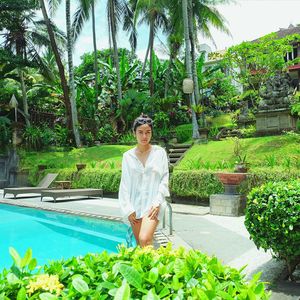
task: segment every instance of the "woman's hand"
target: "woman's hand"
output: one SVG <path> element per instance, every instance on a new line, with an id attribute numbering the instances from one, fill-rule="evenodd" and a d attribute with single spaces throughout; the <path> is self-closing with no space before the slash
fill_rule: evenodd
<path id="1" fill-rule="evenodd" d="M 141 221 L 140 219 L 136 219 L 136 213 L 134 212 L 128 216 L 128 219 L 130 223 L 134 225 L 135 224 L 139 223 Z"/>
<path id="2" fill-rule="evenodd" d="M 148 215 L 151 220 L 153 220 L 157 219 L 160 208 L 160 206 L 155 206 L 157 207 L 151 207 L 149 214 L 150 215 Z"/>

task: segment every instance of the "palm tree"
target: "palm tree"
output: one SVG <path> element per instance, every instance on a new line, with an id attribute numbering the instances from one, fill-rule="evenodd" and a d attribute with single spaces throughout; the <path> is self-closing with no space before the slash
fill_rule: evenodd
<path id="1" fill-rule="evenodd" d="M 30 126 L 26 84 L 24 76 L 25 66 L 38 67 L 45 76 L 51 77 L 50 71 L 47 68 L 39 54 L 39 47 L 44 46 L 49 46 L 49 40 L 45 35 L 44 27 L 41 21 L 35 21 L 35 14 L 33 10 L 37 8 L 36 2 L 26 3 L 14 3 L 3 1 L 0 8 L 2 15 L 2 21 L 4 25 L 3 42 L 4 48 L 14 54 L 20 59 L 16 69 L 18 74 L 21 89 L 23 104 L 23 114 L 25 117 L 26 126 Z"/>
<path id="2" fill-rule="evenodd" d="M 98 0 L 80 0 L 76 11 L 73 17 L 72 31 L 74 35 L 74 42 L 76 41 L 78 37 L 82 30 L 84 24 L 90 17 L 90 13 L 92 17 L 92 31 L 93 41 L 94 63 L 95 83 L 94 87 L 95 93 L 95 109 L 97 109 L 98 105 L 99 89 L 99 85 L 98 78 L 99 80 L 98 61 L 97 63 L 98 58 L 97 51 L 96 34 L 95 11 L 95 5 L 97 1 Z"/>
<path id="3" fill-rule="evenodd" d="M 153 68 L 153 54 L 154 40 L 158 29 L 162 29 L 166 31 L 168 27 L 168 23 L 166 7 L 165 2 L 167 1 L 157 0 L 146 0 L 148 1 L 140 0 L 132 0 L 132 6 L 134 10 L 135 25 L 138 18 L 141 17 L 139 23 L 147 23 L 149 26 L 149 38 L 148 45 L 145 57 L 144 64 L 141 76 L 143 77 L 145 70 L 146 64 L 150 52 L 150 76 L 149 81 L 150 95 L 154 94 Z"/>
<path id="4" fill-rule="evenodd" d="M 71 124 L 75 141 L 77 147 L 81 147 L 81 143 L 79 129 L 79 125 L 77 112 L 76 101 L 74 76 L 73 59 L 73 36 L 71 28 L 70 5 L 70 0 L 66 0 L 66 18 L 67 40 L 68 66 L 69 76 L 69 88 L 67 87 L 67 94 L 69 99 L 71 116 L 71 120 L 72 120 Z M 50 12 L 53 14 L 58 7 L 62 0 L 48 0 Z M 46 9 L 44 11 L 41 3 L 44 19 L 45 17 L 44 12 L 48 20 L 49 20 Z M 65 75 L 63 80 L 66 80 Z M 59 59 L 61 63 L 61 60 L 59 55 Z M 45 8 L 44 2 L 42 0 L 44 6 Z M 50 33 L 48 29 L 49 37 Z M 54 54 L 55 54 L 54 48 L 53 50 Z M 64 94 L 65 96 L 65 89 Z M 64 68 L 63 71 L 64 74 Z"/>
<path id="5" fill-rule="evenodd" d="M 70 0 L 66 0 L 66 20 L 67 38 L 67 42 L 68 64 L 69 77 L 70 97 L 71 108 L 72 118 L 72 126 L 76 144 L 77 147 L 82 147 L 81 143 L 79 129 L 79 125 L 77 112 L 76 99 L 76 95 L 74 77 L 73 56 L 73 38 L 71 28 L 70 4 Z"/>
<path id="6" fill-rule="evenodd" d="M 54 34 L 51 22 L 48 16 L 48 14 L 45 5 L 44 0 L 39 0 L 44 20 L 46 24 L 48 33 L 50 39 L 52 51 L 53 51 L 58 69 L 61 83 L 61 85 L 63 92 L 63 96 L 66 109 L 66 114 L 68 126 L 69 129 L 72 128 L 73 119 L 72 118 L 71 107 L 69 95 L 68 85 L 66 80 L 64 67 L 62 62 L 57 44 Z"/>
<path id="7" fill-rule="evenodd" d="M 135 28 L 133 25 L 133 14 L 130 8 L 124 0 L 107 0 L 107 12 L 109 33 L 110 41 L 110 46 L 112 42 L 113 49 L 114 65 L 116 69 L 117 77 L 117 88 L 118 100 L 120 101 L 122 97 L 122 86 L 121 81 L 119 61 L 117 41 L 116 39 L 118 28 L 118 24 L 123 20 L 123 29 L 130 34 L 129 41 L 134 52 L 136 48 L 136 33 Z M 93 40 L 94 52 L 94 63 L 95 81 L 95 85 L 96 107 L 98 102 L 98 84 L 98 58 L 96 42 L 95 15 L 95 6 L 96 0 L 80 0 L 80 4 L 74 16 L 73 26 L 74 38 L 76 39 L 80 33 L 82 29 L 84 22 L 89 19 L 91 13 L 92 15 Z"/>
<path id="8" fill-rule="evenodd" d="M 116 69 L 117 79 L 118 102 L 120 102 L 122 98 L 122 89 L 121 82 L 120 69 L 119 62 L 118 49 L 117 42 L 116 38 L 118 29 L 118 23 L 119 23 L 121 19 L 122 13 L 124 10 L 124 1 L 122 0 L 107 0 L 107 15 L 109 32 L 109 36 L 110 46 L 112 42 L 113 50 L 114 64 Z"/>
<path id="9" fill-rule="evenodd" d="M 190 0 L 182 0 L 182 10 L 184 29 L 185 50 L 186 71 L 187 73 L 188 78 L 192 79 L 193 77 L 192 72 L 191 51 L 190 38 L 189 31 L 188 10 L 188 1 Z M 198 125 L 195 112 L 196 111 L 192 110 L 192 117 L 193 133 L 192 135 L 193 139 L 198 139 L 200 138 L 198 129 Z M 191 106 L 195 105 L 195 101 L 194 94 L 193 92 L 191 95 Z"/>

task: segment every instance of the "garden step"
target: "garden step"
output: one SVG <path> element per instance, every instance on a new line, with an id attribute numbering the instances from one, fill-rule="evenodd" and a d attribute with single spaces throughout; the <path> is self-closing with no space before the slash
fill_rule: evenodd
<path id="1" fill-rule="evenodd" d="M 179 148 L 173 149 L 174 148 L 170 149 L 169 150 L 170 153 L 175 153 L 175 152 L 179 153 L 183 153 L 187 151 L 189 149 L 183 148 Z"/>
<path id="2" fill-rule="evenodd" d="M 186 149 L 191 147 L 191 145 L 187 144 L 174 144 L 173 143 L 172 148 L 186 148 Z"/>
<path id="3" fill-rule="evenodd" d="M 179 159 L 180 158 L 170 158 L 169 162 L 172 164 L 176 163 Z"/>
<path id="4" fill-rule="evenodd" d="M 169 154 L 169 157 L 172 158 L 180 158 L 182 155 L 182 153 L 173 152 Z"/>

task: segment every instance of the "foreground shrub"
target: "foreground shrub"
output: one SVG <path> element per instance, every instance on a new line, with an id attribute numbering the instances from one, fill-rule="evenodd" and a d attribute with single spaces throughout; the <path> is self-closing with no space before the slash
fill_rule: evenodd
<path id="1" fill-rule="evenodd" d="M 266 293 L 264 283 L 258 281 L 261 274 L 255 275 L 249 284 L 239 270 L 221 264 L 217 258 L 212 258 L 195 250 L 187 251 L 183 248 L 172 250 L 169 244 L 166 249 L 162 247 L 156 250 L 150 247 L 142 249 L 138 248 L 126 248 L 122 246 L 117 254 L 109 254 L 105 251 L 99 254 L 89 254 L 83 257 L 73 258 L 63 261 L 54 261 L 43 267 L 42 274 L 32 274 L 33 265 L 30 250 L 22 260 L 14 251 L 15 266 L 8 270 L 3 270 L 0 279 L 0 294 L 3 299 L 118 299 L 126 300 L 133 299 L 155 300 L 160 299 L 268 299 L 270 293 Z M 32 265 L 29 269 L 25 266 Z"/>
<path id="2" fill-rule="evenodd" d="M 295 268 L 300 262 L 300 181 L 292 181 L 290 182 L 270 182 L 258 188 L 253 189 L 248 196 L 247 210 L 246 215 L 245 224 L 251 238 L 258 248 L 262 248 L 265 250 L 271 250 L 274 257 L 285 260 L 288 267 L 289 274 L 291 277 Z"/>

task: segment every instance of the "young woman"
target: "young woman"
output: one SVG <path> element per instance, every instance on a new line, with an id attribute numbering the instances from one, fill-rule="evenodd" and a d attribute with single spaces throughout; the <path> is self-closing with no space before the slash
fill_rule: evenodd
<path id="1" fill-rule="evenodd" d="M 135 120 L 133 125 L 133 129 L 137 142 L 137 146 L 124 153 L 122 163 L 122 174 L 119 192 L 119 201 L 124 218 L 130 222 L 135 237 L 138 244 L 142 247 L 152 244 L 153 236 L 159 221 L 163 216 L 166 205 L 165 197 L 169 196 L 168 183 L 169 178 L 168 159 L 165 150 L 159 146 L 150 144 L 153 127 L 153 120 L 146 115 L 143 114 Z"/>

